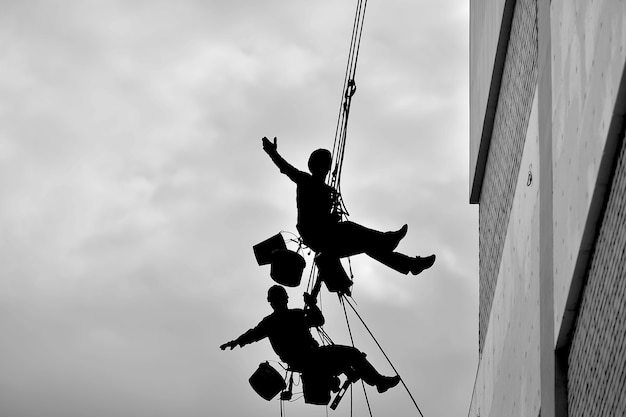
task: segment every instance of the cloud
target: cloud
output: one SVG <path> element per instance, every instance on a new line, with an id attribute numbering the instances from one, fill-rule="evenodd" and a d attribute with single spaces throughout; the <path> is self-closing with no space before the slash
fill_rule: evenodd
<path id="1" fill-rule="evenodd" d="M 268 268 L 255 265 L 251 246 L 281 230 L 295 231 L 295 186 L 272 165 L 260 147 L 261 136 L 278 136 L 280 152 L 297 167 L 305 167 L 308 154 L 317 147 L 332 147 L 354 6 L 335 2 L 275 1 L 81 1 L 58 3 L 34 1 L 4 3 L 0 24 L 0 42 L 6 51 L 0 59 L 0 189 L 5 203 L 0 207 L 0 251 L 1 325 L 6 337 L 0 381 L 3 407 L 15 416 L 162 415 L 250 414 L 260 409 L 275 413 L 274 404 L 260 402 L 244 381 L 263 359 L 276 359 L 268 344 L 251 345 L 245 351 L 221 352 L 216 346 L 250 327 L 270 311 L 264 293 L 271 284 Z M 397 2 L 369 5 L 358 71 L 359 89 L 353 105 L 342 186 L 348 207 L 358 222 L 385 229 L 409 223 L 411 229 L 401 248 L 409 253 L 437 252 L 437 266 L 424 277 L 400 277 L 365 256 L 354 258 L 355 296 L 413 381 L 428 381 L 430 373 L 456 375 L 444 358 L 466 358 L 467 349 L 444 334 L 462 334 L 464 344 L 472 336 L 457 330 L 472 318 L 466 291 L 473 291 L 475 209 L 466 207 L 467 126 L 465 64 L 467 5 L 453 2 Z M 329 330 L 346 333 L 334 297 L 325 295 Z M 431 389 L 433 404 L 450 389 L 441 381 Z M 392 397 L 379 396 L 385 409 L 406 412 Z M 319 410 L 300 403 L 292 405 L 299 415 L 314 415 Z M 292 305 L 301 306 L 301 288 L 290 290 Z M 446 370 L 425 368 L 424 361 L 440 364 Z M 409 331 L 397 332 L 399 320 L 406 320 Z M 445 342 L 451 348 L 439 356 L 438 342 Z M 415 350 L 425 355 L 416 363 L 411 356 Z M 467 404 L 454 403 L 455 411 L 463 410 Z"/>

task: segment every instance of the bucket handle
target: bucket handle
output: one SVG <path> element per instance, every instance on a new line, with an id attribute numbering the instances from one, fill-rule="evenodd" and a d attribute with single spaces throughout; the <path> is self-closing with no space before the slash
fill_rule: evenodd
<path id="1" fill-rule="evenodd" d="M 289 231 L 281 230 L 280 233 L 283 234 L 287 234 L 292 236 L 294 237 L 284 239 L 286 244 L 290 242 L 297 244 L 297 247 L 296 252 L 300 254 L 303 254 L 304 250 L 304 248 L 308 248 L 304 243 L 302 238 L 298 235 L 294 233 Z"/>

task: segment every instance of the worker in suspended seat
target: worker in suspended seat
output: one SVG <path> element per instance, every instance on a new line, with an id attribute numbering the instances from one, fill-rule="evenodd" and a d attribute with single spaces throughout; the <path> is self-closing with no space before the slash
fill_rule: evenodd
<path id="1" fill-rule="evenodd" d="M 299 170 L 286 161 L 278 152 L 276 137 L 272 142 L 266 137 L 261 139 L 263 148 L 281 172 L 291 179 L 297 185 L 297 228 L 305 244 L 316 252 L 340 258 L 363 253 L 391 268 L 401 273 L 417 275 L 434 264 L 435 254 L 425 257 L 417 256 L 413 257 L 394 251 L 409 229 L 406 224 L 397 231 L 383 232 L 368 228 L 351 221 L 342 221 L 338 212 L 338 196 L 336 191 L 324 181 L 330 171 L 332 160 L 331 153 L 325 149 L 315 150 L 311 155 L 308 162 L 310 174 Z"/>
<path id="2" fill-rule="evenodd" d="M 313 297 L 304 292 L 305 309 L 288 309 L 288 296 L 286 290 L 281 285 L 274 285 L 268 291 L 267 299 L 274 312 L 266 317 L 256 326 L 235 339 L 219 346 L 222 350 L 242 346 L 268 338 L 273 349 L 283 362 L 287 363 L 291 370 L 302 374 L 304 378 L 313 375 L 316 381 L 326 381 L 328 390 L 339 391 L 339 374 L 345 374 L 352 383 L 361 379 L 366 383 L 377 388 L 378 392 L 382 393 L 397 385 L 400 380 L 400 376 L 389 377 L 379 373 L 359 350 L 350 346 L 334 345 L 319 346 L 318 342 L 311 336 L 310 328 L 324 325 L 324 318 Z"/>

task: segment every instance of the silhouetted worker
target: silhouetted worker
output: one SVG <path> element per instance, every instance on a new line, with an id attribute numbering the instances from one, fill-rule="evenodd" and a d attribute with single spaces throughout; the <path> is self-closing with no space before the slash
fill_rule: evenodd
<path id="1" fill-rule="evenodd" d="M 276 137 L 272 143 L 267 137 L 262 138 L 263 148 L 281 172 L 291 179 L 297 185 L 297 228 L 305 244 L 316 252 L 340 258 L 364 253 L 391 268 L 404 274 L 411 273 L 415 275 L 432 266 L 435 261 L 435 255 L 411 257 L 394 251 L 402 238 L 406 235 L 408 228 L 406 224 L 398 231 L 382 232 L 367 228 L 351 221 L 342 221 L 336 209 L 337 192 L 324 181 L 331 169 L 332 157 L 330 152 L 324 148 L 313 151 L 308 162 L 310 174 L 299 170 L 291 165 L 278 153 Z"/>
<path id="2" fill-rule="evenodd" d="M 268 338 L 274 350 L 281 360 L 289 365 L 292 371 L 300 372 L 304 375 L 316 374 L 329 382 L 329 389 L 338 390 L 338 382 L 337 376 L 343 373 L 353 382 L 363 379 L 365 383 L 376 387 L 379 392 L 384 392 L 398 384 L 400 380 L 399 376 L 390 377 L 381 375 L 370 363 L 362 352 L 353 347 L 340 345 L 320 346 L 310 333 L 310 328 L 323 325 L 324 317 L 316 304 L 316 300 L 308 294 L 304 293 L 304 299 L 308 309 L 288 309 L 288 296 L 283 286 L 275 285 L 268 290 L 268 301 L 274 311 L 256 326 L 235 339 L 220 346 L 222 350 L 228 348 L 232 349 L 236 346 L 242 346 Z"/>

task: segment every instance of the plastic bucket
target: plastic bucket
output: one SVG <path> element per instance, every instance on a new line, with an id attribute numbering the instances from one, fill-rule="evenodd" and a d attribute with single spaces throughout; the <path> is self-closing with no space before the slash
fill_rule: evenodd
<path id="1" fill-rule="evenodd" d="M 280 249 L 272 251 L 271 260 L 271 268 L 270 275 L 274 281 L 282 285 L 290 287 L 295 287 L 299 286 L 306 263 L 303 256 L 296 252 L 285 249 Z"/>
<path id="2" fill-rule="evenodd" d="M 272 400 L 277 394 L 286 388 L 286 384 L 280 373 L 267 362 L 262 362 L 258 368 L 249 379 L 249 382 L 255 392 L 268 401 Z"/>
<path id="3" fill-rule="evenodd" d="M 321 375 L 315 372 L 307 372 L 301 374 L 303 389 L 304 400 L 306 404 L 322 405 L 326 405 L 330 402 L 331 396 L 331 383 L 332 381 L 329 377 Z"/>
<path id="4" fill-rule="evenodd" d="M 279 233 L 254 246 L 253 247 L 254 254 L 257 261 L 258 265 L 266 265 L 272 263 L 272 253 L 277 250 L 286 250 L 286 245 L 282 235 Z"/>

